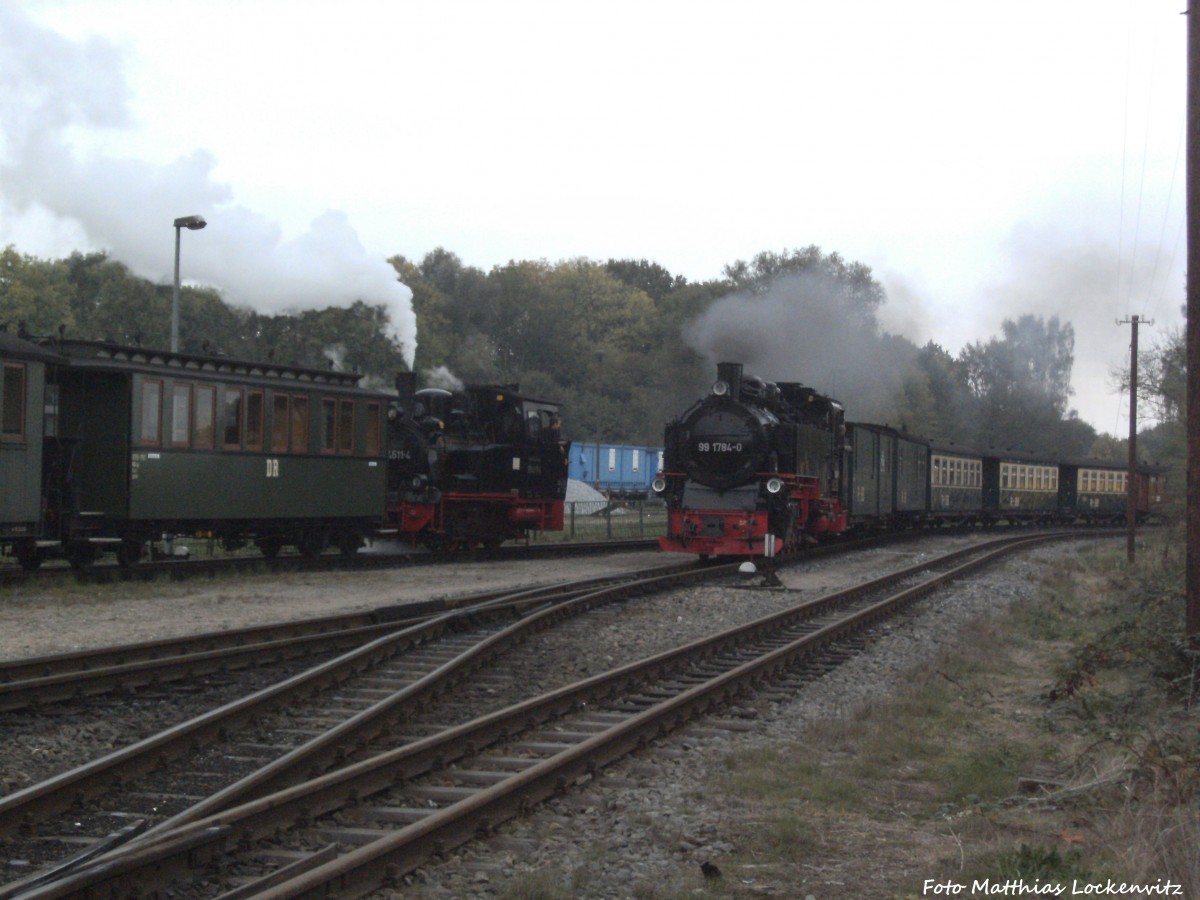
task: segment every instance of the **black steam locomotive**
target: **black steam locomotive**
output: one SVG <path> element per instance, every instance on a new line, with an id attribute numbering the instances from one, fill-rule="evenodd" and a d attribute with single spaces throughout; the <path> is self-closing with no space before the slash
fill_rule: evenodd
<path id="1" fill-rule="evenodd" d="M 742 364 L 721 363 L 712 393 L 665 428 L 663 474 L 653 486 L 667 501 L 669 510 L 668 535 L 659 541 L 664 549 L 711 555 L 774 555 L 800 534 L 814 535 L 846 529 L 846 514 L 840 502 L 845 425 L 843 408 L 835 401 L 799 383 L 768 384 L 758 377 L 742 378 Z"/>
<path id="2" fill-rule="evenodd" d="M 473 385 L 454 392 L 431 387 L 416 392 L 413 373 L 404 373 L 396 379 L 399 398 L 389 412 L 388 453 L 388 523 L 407 538 L 441 550 L 476 546 L 493 547 L 531 531 L 562 530 L 564 499 L 566 488 L 569 444 L 561 442 L 558 404 L 522 396 L 517 385 Z"/>

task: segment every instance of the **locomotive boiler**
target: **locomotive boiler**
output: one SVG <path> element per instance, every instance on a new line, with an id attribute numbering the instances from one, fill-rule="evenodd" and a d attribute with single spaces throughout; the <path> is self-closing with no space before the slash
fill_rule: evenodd
<path id="1" fill-rule="evenodd" d="M 846 530 L 846 514 L 841 502 L 843 445 L 847 436 L 842 406 L 801 383 L 768 383 L 757 377 L 744 377 L 741 363 L 721 363 L 711 393 L 665 428 L 663 471 L 653 487 L 669 507 L 667 535 L 659 540 L 663 549 L 697 554 L 702 557 L 759 555 L 770 556 L 823 533 Z"/>

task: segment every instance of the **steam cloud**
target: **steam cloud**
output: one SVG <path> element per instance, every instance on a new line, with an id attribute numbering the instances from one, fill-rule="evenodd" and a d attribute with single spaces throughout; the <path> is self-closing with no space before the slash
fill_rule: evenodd
<path id="1" fill-rule="evenodd" d="M 426 372 L 425 377 L 426 386 L 432 388 L 438 388 L 452 392 L 464 389 L 464 383 L 445 366 L 439 366 Z"/>
<path id="2" fill-rule="evenodd" d="M 843 403 L 850 419 L 889 423 L 887 401 L 899 387 L 903 366 L 893 346 L 880 339 L 874 328 L 849 310 L 821 279 L 807 273 L 780 278 L 763 294 L 735 293 L 719 300 L 685 329 L 684 339 L 714 364 L 720 361 L 743 362 L 746 375 L 758 375 L 766 380 L 801 382 Z"/>
<path id="3" fill-rule="evenodd" d="M 49 218 L 60 231 L 80 230 L 85 240 L 104 249 L 138 275 L 164 284 L 173 278 L 171 222 L 180 215 L 203 214 L 210 227 L 185 239 L 185 278 L 217 287 L 228 300 L 267 313 L 349 304 L 357 300 L 388 308 L 393 337 L 401 343 L 410 368 L 413 362 L 417 334 L 411 293 L 386 261 L 369 256 L 343 212 L 330 211 L 314 220 L 305 234 L 285 241 L 280 226 L 234 202 L 231 187 L 213 180 L 214 157 L 200 150 L 164 166 L 92 152 L 77 152 L 71 138 L 132 125 L 119 49 L 100 39 L 75 42 L 33 23 L 8 4 L 0 6 L 0 223 L 10 217 Z"/>

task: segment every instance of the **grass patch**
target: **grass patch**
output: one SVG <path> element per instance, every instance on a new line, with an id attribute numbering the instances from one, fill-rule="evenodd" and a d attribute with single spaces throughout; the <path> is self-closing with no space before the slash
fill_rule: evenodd
<path id="1" fill-rule="evenodd" d="M 1070 884 L 1075 881 L 1091 883 L 1102 879 L 1082 863 L 1082 852 L 1075 850 L 1061 850 L 1056 847 L 1022 844 L 1016 848 L 1011 848 L 985 855 L 963 873 L 957 880 L 964 882 L 989 881 L 994 884 L 1004 883 L 1010 881 L 1022 881 L 1031 886 L 1037 883 Z"/>
<path id="2" fill-rule="evenodd" d="M 784 808 L 793 804 L 813 803 L 844 810 L 862 801 L 862 786 L 852 772 L 822 763 L 820 754 L 813 753 L 807 742 L 779 748 L 762 748 L 727 758 L 725 774 L 717 782 L 721 789 L 751 805 Z"/>
<path id="3" fill-rule="evenodd" d="M 731 841 L 740 849 L 721 867 L 754 874 L 757 889 L 823 896 L 839 882 L 860 896 L 919 897 L 926 877 L 970 884 L 975 880 L 1057 883 L 1117 881 L 1151 886 L 1166 878 L 1183 886 L 1183 896 L 1200 896 L 1200 719 L 1190 707 L 1191 662 L 1182 651 L 1182 535 L 1160 531 L 1144 545 L 1133 570 L 1116 542 L 1093 543 L 1045 568 L 1033 599 L 1017 601 L 1000 614 L 966 628 L 956 649 L 911 674 L 891 697 L 863 710 L 811 724 L 796 741 L 725 757 L 714 781 L 746 810 Z"/>

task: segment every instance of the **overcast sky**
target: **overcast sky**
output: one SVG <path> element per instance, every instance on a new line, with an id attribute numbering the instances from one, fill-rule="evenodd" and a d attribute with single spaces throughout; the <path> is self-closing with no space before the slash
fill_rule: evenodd
<path id="1" fill-rule="evenodd" d="M 184 277 L 218 286 L 233 300 L 269 310 L 363 296 L 392 305 L 399 336 L 412 340 L 406 293 L 390 284 L 386 256 L 417 258 L 441 245 L 484 271 L 512 259 L 646 257 L 693 281 L 719 277 L 723 266 L 763 251 L 816 246 L 870 266 L 889 293 L 884 325 L 919 343 L 935 340 L 951 352 L 998 334 L 1002 320 L 1030 312 L 1071 322 L 1076 330 L 1075 409 L 1100 431 L 1124 433 L 1128 401 L 1110 391 L 1110 369 L 1127 359 L 1130 328 L 1114 324 L 1135 312 L 1156 322 L 1142 333 L 1143 347 L 1182 325 L 1184 241 L 1185 0 L 1023 0 L 980 5 L 956 0 L 776 2 L 378 0 L 9 0 L 0 7 L 0 243 L 42 258 L 101 248 L 148 278 L 170 281 L 176 216 L 202 213 L 210 227 L 183 236 Z"/>

